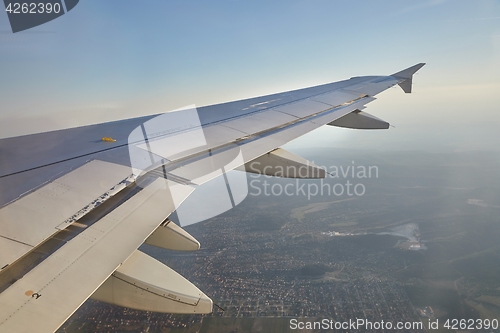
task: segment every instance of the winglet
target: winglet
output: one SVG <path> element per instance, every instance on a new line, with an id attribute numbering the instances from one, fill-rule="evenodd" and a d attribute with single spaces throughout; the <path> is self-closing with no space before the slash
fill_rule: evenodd
<path id="1" fill-rule="evenodd" d="M 413 66 L 399 72 L 390 75 L 401 81 L 398 83 L 405 93 L 411 93 L 412 87 L 412 82 L 413 74 L 415 73 L 426 64 L 424 63 L 420 63 Z"/>

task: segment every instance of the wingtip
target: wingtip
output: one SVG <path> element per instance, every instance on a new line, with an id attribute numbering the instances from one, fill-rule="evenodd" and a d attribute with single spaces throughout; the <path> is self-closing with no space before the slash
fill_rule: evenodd
<path id="1" fill-rule="evenodd" d="M 391 76 L 398 80 L 398 85 L 402 88 L 405 93 L 411 93 L 412 91 L 412 80 L 413 76 L 419 69 L 423 67 L 426 63 L 419 63 L 415 65 L 396 73 L 392 74 Z"/>
<path id="2" fill-rule="evenodd" d="M 425 63 L 420 63 L 414 66 L 418 66 L 417 72 L 420 68 L 421 68 L 427 64 Z"/>
<path id="3" fill-rule="evenodd" d="M 391 76 L 402 79 L 410 79 L 413 75 L 415 73 L 425 65 L 427 64 L 425 63 L 419 63 L 415 65 L 398 72 L 391 75 Z"/>

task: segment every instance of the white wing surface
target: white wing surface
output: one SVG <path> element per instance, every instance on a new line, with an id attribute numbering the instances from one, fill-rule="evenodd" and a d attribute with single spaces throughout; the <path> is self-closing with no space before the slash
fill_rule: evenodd
<path id="1" fill-rule="evenodd" d="M 230 208 L 243 199 L 231 184 L 236 180 L 227 172 L 237 169 L 283 177 L 310 178 L 325 177 L 325 171 L 302 158 L 280 149 L 283 144 L 324 125 L 363 129 L 386 129 L 388 123 L 362 111 L 375 95 L 395 85 L 400 85 L 405 92 L 410 93 L 413 74 L 425 64 L 419 64 L 389 76 L 366 76 L 304 89 L 200 108 L 196 112 L 196 119 L 182 117 L 194 110 L 183 110 L 158 116 L 150 116 L 0 140 L 0 332 L 54 332 L 89 296 L 110 303 L 142 310 L 177 313 L 210 313 L 213 302 L 194 285 L 169 268 L 136 249 L 145 242 L 164 248 L 187 251 L 197 250 L 200 244 L 183 229 L 169 221 L 168 217 L 199 185 L 222 176 L 227 186 L 234 192 L 228 204 Z M 306 175 L 282 171 L 285 167 L 305 167 Z"/>

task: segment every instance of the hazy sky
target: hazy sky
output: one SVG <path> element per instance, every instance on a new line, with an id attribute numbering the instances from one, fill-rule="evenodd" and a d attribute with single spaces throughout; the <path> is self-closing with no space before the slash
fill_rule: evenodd
<path id="1" fill-rule="evenodd" d="M 0 14 L 0 137 L 4 137 L 162 112 L 192 104 L 201 106 L 335 81 L 359 75 L 390 74 L 420 62 L 428 63 L 415 78 L 414 94 L 406 95 L 399 88 L 385 91 L 366 110 L 396 126 L 386 131 L 359 131 L 324 128 L 292 143 L 291 147 L 318 146 L 358 147 L 383 149 L 466 150 L 472 149 L 499 150 L 500 106 L 500 0 L 381 0 L 187 1 L 83 0 L 69 13 L 51 22 L 24 32 L 12 34 L 5 11 Z"/>

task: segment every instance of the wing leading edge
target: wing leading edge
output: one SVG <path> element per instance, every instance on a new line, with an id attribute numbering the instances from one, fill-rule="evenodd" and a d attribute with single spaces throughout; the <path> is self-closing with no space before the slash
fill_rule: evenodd
<path id="1" fill-rule="evenodd" d="M 206 295 L 174 271 L 137 250 L 145 241 L 156 246 L 190 251 L 199 249 L 199 243 L 182 229 L 169 223 L 167 218 L 197 186 L 236 168 L 283 177 L 298 177 L 288 172 L 278 172 L 290 166 L 304 166 L 308 174 L 297 178 L 316 178 L 325 176 L 324 170 L 301 158 L 278 148 L 285 143 L 326 124 L 359 129 L 380 129 L 388 127 L 388 123 L 361 111 L 379 93 L 397 84 L 407 93 L 411 93 L 412 77 L 425 64 L 419 64 L 388 76 L 355 77 L 344 81 L 246 100 L 199 108 L 199 124 L 206 140 L 198 146 L 189 145 L 186 134 L 192 133 L 190 128 L 159 130 L 152 136 L 134 145 L 156 164 L 139 176 L 133 174 L 127 137 L 137 127 L 144 133 L 151 116 L 109 123 L 9 139 L 0 140 L 0 150 L 10 155 L 9 164 L 0 164 L 1 205 L 0 212 L 0 257 L 6 264 L 0 270 L 0 331 L 5 332 L 53 332 L 90 296 L 113 304 L 151 311 L 182 313 L 206 313 L 211 311 L 212 302 Z M 52 195 L 64 196 L 66 192 L 78 199 L 72 200 L 64 214 Z M 94 140 L 103 128 L 116 142 L 105 143 Z M 59 144 L 61 137 L 67 138 L 74 149 L 70 150 Z M 114 169 L 104 183 L 95 179 Z M 38 211 L 49 222 L 33 221 Z M 26 154 L 41 157 L 26 164 Z M 56 243 L 55 234 L 64 238 L 64 242 Z M 78 173 L 97 166 L 97 170 L 83 172 L 84 177 Z M 165 147 L 177 147 L 174 154 Z M 60 140 L 50 146 L 47 142 L 56 139 Z M 30 207 L 44 201 L 33 211 Z M 30 231 L 29 223 L 34 223 L 35 229 Z M 52 213 L 60 217 L 51 221 Z M 27 148 L 19 151 L 19 143 Z M 22 193 L 14 192 L 19 187 Z M 144 274 L 149 269 L 154 273 Z"/>

